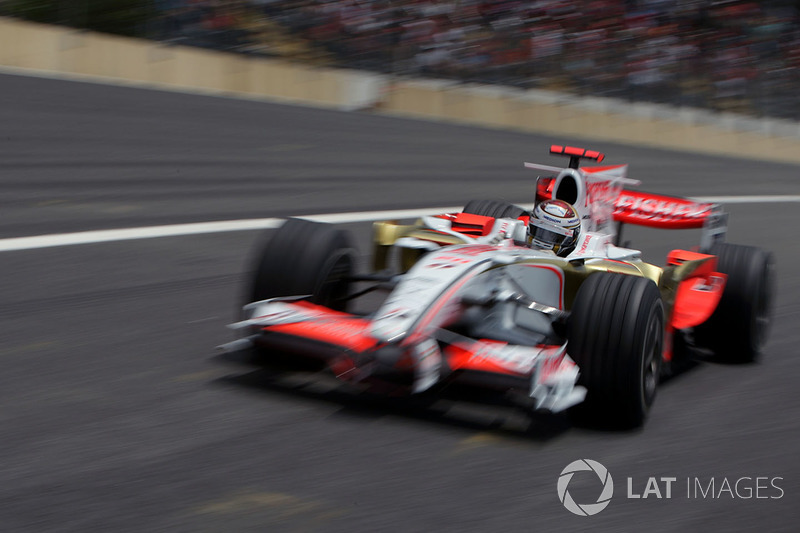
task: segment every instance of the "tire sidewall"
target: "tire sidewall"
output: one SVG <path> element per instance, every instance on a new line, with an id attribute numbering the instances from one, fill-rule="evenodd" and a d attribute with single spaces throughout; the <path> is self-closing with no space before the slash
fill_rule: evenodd
<path id="1" fill-rule="evenodd" d="M 573 303 L 571 321 L 568 327 L 568 352 L 579 368 L 579 383 L 587 388 L 586 400 L 574 410 L 579 422 L 601 427 L 632 428 L 643 424 L 655 400 L 663 357 L 665 326 L 664 306 L 656 283 L 646 278 L 607 272 L 596 272 L 584 280 Z"/>
<path id="2" fill-rule="evenodd" d="M 337 310 L 346 310 L 346 301 L 339 298 L 346 295 L 350 285 L 347 279 L 354 272 L 357 255 L 347 232 L 334 226 L 300 219 L 289 219 L 283 226 L 274 231 L 256 256 L 255 266 L 247 303 L 276 297 L 308 295 L 310 302 L 331 307 Z"/>

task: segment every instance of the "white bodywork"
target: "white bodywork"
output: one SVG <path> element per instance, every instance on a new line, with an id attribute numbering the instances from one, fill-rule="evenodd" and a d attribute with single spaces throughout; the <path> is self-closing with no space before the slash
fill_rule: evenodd
<path id="1" fill-rule="evenodd" d="M 521 219 L 497 219 L 488 235 L 473 237 L 454 230 L 451 219 L 439 217 L 422 217 L 422 227 L 456 238 L 463 243 L 444 247 L 430 240 L 404 236 L 393 243 L 395 247 L 428 251 L 408 272 L 401 275 L 396 286 L 359 335 L 367 334 L 379 344 L 407 347 L 415 360 L 412 392 L 421 392 L 435 385 L 443 376 L 443 354 L 439 343 L 469 346 L 470 360 L 490 363 L 529 378 L 529 394 L 537 408 L 558 412 L 583 401 L 587 390 L 577 384 L 579 369 L 566 352 L 566 343 L 556 347 L 545 343 L 508 343 L 464 337 L 448 329 L 477 300 L 488 297 L 493 304 L 505 304 L 494 318 L 500 326 L 512 329 L 515 309 L 524 309 L 529 328 L 547 330 L 555 319 L 565 316 L 564 295 L 565 276 L 563 268 L 570 261 L 588 262 L 606 259 L 640 261 L 640 251 L 614 246 L 613 206 L 624 184 L 638 183 L 625 177 L 626 166 L 595 172 L 526 163 L 526 167 L 557 174 L 553 197 L 561 184 L 572 180 L 575 206 L 581 217 L 581 235 L 574 251 L 564 259 L 550 252 L 520 246 L 528 241 L 528 229 Z M 318 323 L 322 327 L 336 321 L 336 316 L 294 303 L 290 297 L 251 303 L 245 307 L 246 320 L 231 326 L 258 335 L 259 328 L 302 322 Z M 586 186 L 589 179 L 604 184 L 590 189 Z"/>

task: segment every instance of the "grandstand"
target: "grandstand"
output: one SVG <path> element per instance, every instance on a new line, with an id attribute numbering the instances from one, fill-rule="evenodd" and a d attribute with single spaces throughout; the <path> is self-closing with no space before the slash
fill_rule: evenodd
<path id="1" fill-rule="evenodd" d="M 800 107 L 794 93 L 800 79 L 800 12 L 795 1 L 777 0 L 759 2 L 690 0 L 596 0 L 573 2 L 562 0 L 133 0 L 122 2 L 75 0 L 67 10 L 42 10 L 45 0 L 0 0 L 0 13 L 104 31 L 103 24 L 161 41 L 242 53 L 285 58 L 318 66 L 337 66 L 375 71 L 395 76 L 442 78 L 462 82 L 557 90 L 575 94 L 706 108 L 758 116 L 800 120 Z M 120 16 L 144 18 L 119 24 Z M 117 6 L 112 14 L 96 5 Z"/>

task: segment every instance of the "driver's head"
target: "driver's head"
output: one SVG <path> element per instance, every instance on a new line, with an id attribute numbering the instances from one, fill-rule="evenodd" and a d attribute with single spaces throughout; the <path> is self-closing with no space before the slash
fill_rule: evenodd
<path id="1" fill-rule="evenodd" d="M 550 250 L 562 257 L 566 256 L 573 251 L 578 241 L 580 232 L 580 218 L 573 206 L 563 200 L 547 200 L 540 203 L 535 207 L 533 215 L 530 219 L 529 226 L 532 247 L 537 249 Z"/>

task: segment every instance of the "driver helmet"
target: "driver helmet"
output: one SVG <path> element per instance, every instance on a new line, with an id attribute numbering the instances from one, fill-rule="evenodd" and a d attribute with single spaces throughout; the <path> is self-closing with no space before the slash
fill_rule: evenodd
<path id="1" fill-rule="evenodd" d="M 579 238 L 580 230 L 580 217 L 573 206 L 562 200 L 547 200 L 537 204 L 529 221 L 529 228 L 532 248 L 544 250 L 550 250 L 562 257 L 569 255 L 575 248 Z"/>

